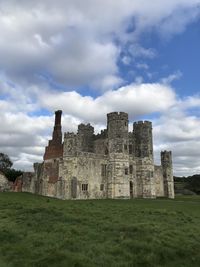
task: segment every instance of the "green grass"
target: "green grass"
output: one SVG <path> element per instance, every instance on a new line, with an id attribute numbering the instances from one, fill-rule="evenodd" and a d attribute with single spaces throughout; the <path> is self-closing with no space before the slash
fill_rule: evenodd
<path id="1" fill-rule="evenodd" d="M 65 201 L 22 193 L 0 193 L 0 267 L 47 266 L 74 266 L 78 267 L 85 266 L 116 266 L 136 266 L 149 267 L 153 266 L 188 267 L 200 266 L 200 196 L 180 197 L 175 200 L 160 199 L 154 200 L 99 200 L 77 201 Z"/>

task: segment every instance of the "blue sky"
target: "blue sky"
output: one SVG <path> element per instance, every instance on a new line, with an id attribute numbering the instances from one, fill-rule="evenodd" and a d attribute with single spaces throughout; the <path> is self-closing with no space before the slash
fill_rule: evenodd
<path id="1" fill-rule="evenodd" d="M 130 131 L 134 120 L 148 119 L 153 121 L 155 160 L 156 164 L 160 163 L 159 154 L 161 150 L 172 150 L 173 154 L 174 170 L 175 175 L 188 175 L 200 172 L 200 118 L 200 96 L 199 91 L 200 77 L 199 73 L 200 65 L 200 0 L 155 0 L 150 2 L 143 0 L 61 0 L 57 3 L 52 0 L 45 1 L 37 0 L 1 0 L 0 5 L 0 114 L 1 121 L 0 136 L 0 150 L 10 156 L 14 162 L 14 167 L 31 171 L 33 162 L 42 160 L 45 145 L 50 137 L 54 120 L 53 116 L 54 110 L 63 109 L 63 130 L 76 132 L 78 124 L 82 122 L 91 122 L 97 132 L 106 126 L 106 113 L 113 111 L 124 111 L 129 113 Z"/>

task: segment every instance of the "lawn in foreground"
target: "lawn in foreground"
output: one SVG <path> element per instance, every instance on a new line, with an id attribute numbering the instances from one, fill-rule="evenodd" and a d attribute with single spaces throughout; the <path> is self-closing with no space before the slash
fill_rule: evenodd
<path id="1" fill-rule="evenodd" d="M 88 266 L 149 266 L 167 266 L 180 267 L 200 266 L 200 197 L 184 197 L 173 200 L 162 199 L 152 200 L 137 199 L 133 200 L 107 200 L 65 201 L 44 197 L 23 193 L 0 193 L 0 267 L 9 266 L 19 267 L 28 266 L 63 266 Z"/>

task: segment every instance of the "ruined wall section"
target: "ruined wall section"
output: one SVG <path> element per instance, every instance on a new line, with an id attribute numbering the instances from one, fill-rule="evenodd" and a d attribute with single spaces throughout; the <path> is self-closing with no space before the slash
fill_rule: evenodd
<path id="1" fill-rule="evenodd" d="M 135 157 L 137 169 L 136 171 L 137 181 L 137 196 L 139 197 L 148 198 L 152 198 L 156 197 L 155 188 L 154 169 L 153 152 L 152 129 L 152 123 L 148 121 L 138 121 L 140 122 L 135 122 L 133 125 L 133 131 L 135 143 Z"/>
<path id="2" fill-rule="evenodd" d="M 79 152 L 76 157 L 65 157 L 61 163 L 60 161 L 60 176 L 64 180 L 65 184 L 65 190 L 64 194 L 66 199 L 92 199 L 107 198 L 107 173 L 106 169 L 107 163 L 107 156 L 98 155 L 93 153 L 85 152 Z"/>
<path id="3" fill-rule="evenodd" d="M 107 119 L 108 141 L 109 162 L 108 167 L 108 198 L 130 198 L 129 170 L 129 152 L 128 150 L 129 146 L 128 123 L 128 114 L 123 112 L 114 112 L 107 114 Z"/>
<path id="4" fill-rule="evenodd" d="M 34 174 L 35 174 L 32 181 L 31 182 L 31 187 L 30 191 L 32 191 L 32 193 L 41 194 L 42 194 L 42 188 L 43 172 L 44 163 L 34 163 L 33 168 L 34 166 Z"/>
<path id="5" fill-rule="evenodd" d="M 161 163 L 163 171 L 164 189 L 164 196 L 170 198 L 174 199 L 174 185 L 173 174 L 172 159 L 172 155 L 171 151 L 162 151 L 161 154 Z"/>
<path id="6" fill-rule="evenodd" d="M 59 165 L 59 159 L 50 159 L 43 162 L 43 169 L 42 176 L 40 180 L 40 191 L 41 195 L 50 196 L 54 197 L 56 194 L 56 187 L 55 185 L 58 180 L 59 180 L 59 175 L 58 177 L 59 171 L 58 167 Z"/>
<path id="7" fill-rule="evenodd" d="M 164 186 L 163 175 L 163 171 L 162 166 L 159 166 L 155 165 L 154 168 L 154 176 L 155 180 L 156 194 L 157 197 L 164 197 Z"/>
<path id="8" fill-rule="evenodd" d="M 34 181 L 35 175 L 33 172 L 24 172 L 22 175 L 22 192 L 24 192 L 35 193 L 35 185 Z"/>

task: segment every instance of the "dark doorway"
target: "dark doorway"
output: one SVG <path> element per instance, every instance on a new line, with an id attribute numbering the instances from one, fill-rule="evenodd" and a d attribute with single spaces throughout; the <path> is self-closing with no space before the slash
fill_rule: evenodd
<path id="1" fill-rule="evenodd" d="M 77 198 L 77 178 L 75 177 L 74 176 L 71 180 L 71 197 L 73 198 Z"/>
<path id="2" fill-rule="evenodd" d="M 133 198 L 133 183 L 134 182 L 130 181 L 130 198 Z"/>

